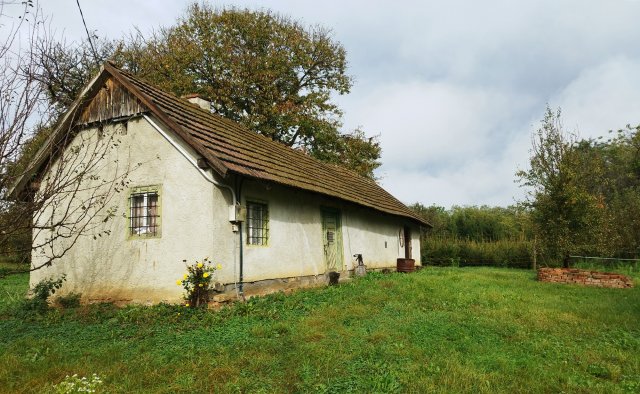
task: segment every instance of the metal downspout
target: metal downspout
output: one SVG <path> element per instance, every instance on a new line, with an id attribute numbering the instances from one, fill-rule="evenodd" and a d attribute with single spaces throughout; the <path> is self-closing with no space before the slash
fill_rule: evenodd
<path id="1" fill-rule="evenodd" d="M 175 148 L 200 172 L 207 181 L 220 188 L 228 189 L 232 197 L 232 205 L 235 206 L 239 200 L 239 193 L 237 197 L 234 190 L 231 186 L 221 183 L 216 180 L 212 170 L 209 172 L 199 167 L 197 162 L 189 152 L 172 138 L 151 118 L 147 114 L 143 115 L 144 119 L 148 121 L 155 130 L 157 131 Z M 241 221 L 238 225 L 239 231 L 239 238 L 240 242 L 239 251 L 239 268 L 240 272 L 239 276 L 240 286 L 240 292 L 243 296 L 243 250 L 242 227 Z M 240 183 L 238 190 L 240 194 L 243 180 L 242 177 Z M 235 255 L 235 250 L 233 252 Z"/>
<path id="2" fill-rule="evenodd" d="M 166 133 L 155 121 L 146 114 L 142 116 L 173 146 L 200 172 L 207 181 L 211 183 L 220 188 L 224 188 L 229 190 L 231 194 L 232 198 L 232 203 L 234 206 L 237 204 L 237 200 L 235 192 L 232 187 L 222 183 L 218 182 L 213 174 L 213 171 L 210 172 L 199 167 L 197 161 L 193 158 L 191 154 Z"/>
<path id="3" fill-rule="evenodd" d="M 243 279 L 243 244 L 242 227 L 242 223 L 241 221 L 238 225 L 239 231 L 239 243 L 240 241 L 239 250 L 239 291 L 243 298 L 244 298 L 243 284 L 244 277 Z"/>
<path id="4" fill-rule="evenodd" d="M 238 222 L 239 240 L 239 292 L 244 300 L 244 274 L 243 243 L 243 235 L 242 222 Z M 244 181 L 244 178 L 240 176 L 239 185 L 238 183 L 237 191 L 238 201 L 241 201 L 242 186 Z"/>

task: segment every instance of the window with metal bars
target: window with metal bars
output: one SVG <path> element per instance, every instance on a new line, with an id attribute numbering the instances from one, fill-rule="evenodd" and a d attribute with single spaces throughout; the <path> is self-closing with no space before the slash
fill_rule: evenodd
<path id="1" fill-rule="evenodd" d="M 267 245 L 268 241 L 269 231 L 268 207 L 266 203 L 247 201 L 247 214 L 246 218 L 247 236 L 247 243 L 250 245 Z"/>
<path id="2" fill-rule="evenodd" d="M 159 194 L 158 189 L 150 190 L 137 189 L 130 194 L 129 201 L 130 212 L 129 219 L 129 232 L 131 236 L 145 236 L 150 237 L 159 236 L 160 227 Z"/>

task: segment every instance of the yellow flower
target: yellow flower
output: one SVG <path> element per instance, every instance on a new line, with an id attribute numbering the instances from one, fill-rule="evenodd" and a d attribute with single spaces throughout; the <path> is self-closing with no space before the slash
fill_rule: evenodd
<path id="1" fill-rule="evenodd" d="M 178 286 L 182 285 L 182 281 L 181 280 L 177 280 L 176 283 Z"/>
<path id="2" fill-rule="evenodd" d="M 222 265 L 221 264 L 217 264 L 216 269 L 218 269 L 218 270 L 222 269 Z"/>
<path id="3" fill-rule="evenodd" d="M 183 276 L 183 280 L 184 278 L 186 280 L 188 277 L 189 276 L 185 273 Z"/>
<path id="4" fill-rule="evenodd" d="M 203 263 L 199 262 L 198 261 L 197 266 L 198 268 L 202 268 L 203 267 Z"/>
<path id="5" fill-rule="evenodd" d="M 203 278 L 205 278 L 209 277 L 209 273 L 207 272 L 206 271 L 203 275 Z"/>
<path id="6" fill-rule="evenodd" d="M 197 286 L 202 287 L 203 287 L 203 284 L 201 283 Z"/>
<path id="7" fill-rule="evenodd" d="M 190 305 L 191 304 L 187 303 L 186 302 L 185 307 L 189 307 Z"/>

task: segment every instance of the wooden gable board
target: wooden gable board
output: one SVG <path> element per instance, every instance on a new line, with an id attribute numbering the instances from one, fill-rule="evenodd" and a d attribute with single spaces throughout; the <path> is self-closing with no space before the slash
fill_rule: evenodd
<path id="1" fill-rule="evenodd" d="M 108 77 L 102 86 L 88 103 L 86 103 L 74 124 L 79 125 L 86 125 L 92 123 L 133 116 L 148 111 L 136 96 L 132 94 L 120 84 L 113 79 L 113 77 Z"/>

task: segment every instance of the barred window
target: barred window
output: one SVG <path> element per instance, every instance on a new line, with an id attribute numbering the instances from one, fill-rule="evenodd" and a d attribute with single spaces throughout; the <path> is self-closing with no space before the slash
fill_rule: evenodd
<path id="1" fill-rule="evenodd" d="M 140 188 L 131 193 L 129 200 L 130 211 L 129 226 L 131 236 L 158 236 L 160 228 L 159 201 L 159 194 L 157 189 L 149 190 L 144 190 Z"/>
<path id="2" fill-rule="evenodd" d="M 252 202 L 247 201 L 247 217 L 246 221 L 247 225 L 247 243 L 251 245 L 267 245 L 268 239 L 268 207 L 266 203 Z"/>

